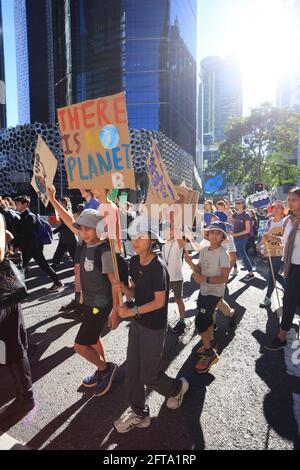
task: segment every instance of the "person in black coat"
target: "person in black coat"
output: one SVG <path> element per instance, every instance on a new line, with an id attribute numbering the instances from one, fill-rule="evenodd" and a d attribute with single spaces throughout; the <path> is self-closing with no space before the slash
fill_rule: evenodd
<path id="1" fill-rule="evenodd" d="M 61 223 L 57 228 L 53 230 L 53 234 L 59 233 L 59 242 L 56 250 L 53 257 L 52 264 L 52 268 L 57 269 L 65 253 L 68 252 L 74 263 L 75 257 L 75 253 L 77 244 L 77 240 L 73 232 L 65 225 L 62 220 Z M 64 208 L 70 212 L 71 212 L 71 207 L 70 198 L 66 197 L 60 200 L 60 201 Z"/>

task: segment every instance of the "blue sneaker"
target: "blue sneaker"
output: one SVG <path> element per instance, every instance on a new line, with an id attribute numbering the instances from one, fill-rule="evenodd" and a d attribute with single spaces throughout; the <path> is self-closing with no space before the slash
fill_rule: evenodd
<path id="1" fill-rule="evenodd" d="M 86 387 L 92 387 L 96 386 L 101 375 L 101 374 L 98 368 L 93 374 L 85 377 L 82 381 L 82 385 Z"/>
<path id="2" fill-rule="evenodd" d="M 94 396 L 98 397 L 103 395 L 107 393 L 109 390 L 118 367 L 117 364 L 111 363 L 107 363 L 107 367 L 104 373 L 101 374 L 99 378 L 95 389 Z"/>

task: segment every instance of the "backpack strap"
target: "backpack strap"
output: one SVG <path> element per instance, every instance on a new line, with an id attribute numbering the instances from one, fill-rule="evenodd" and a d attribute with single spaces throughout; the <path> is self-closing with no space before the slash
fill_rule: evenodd
<path id="1" fill-rule="evenodd" d="M 292 216 L 288 215 L 285 220 L 283 226 L 283 234 L 284 234 L 286 226 L 288 222 L 291 218 L 291 217 Z"/>
<path id="2" fill-rule="evenodd" d="M 108 242 L 106 241 L 97 246 L 97 248 L 95 251 L 95 255 L 94 262 L 99 271 L 102 272 L 102 264 L 101 257 L 104 252 L 110 251 L 110 247 Z"/>

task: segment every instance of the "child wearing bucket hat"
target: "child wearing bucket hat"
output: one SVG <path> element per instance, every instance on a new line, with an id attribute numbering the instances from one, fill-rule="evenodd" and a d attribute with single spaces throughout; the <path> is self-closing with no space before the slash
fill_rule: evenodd
<path id="1" fill-rule="evenodd" d="M 143 216 L 138 216 L 130 226 L 128 231 L 134 251 L 138 254 L 131 258 L 129 272 L 132 281 L 129 289 L 121 283 L 116 284 L 117 291 L 125 294 L 128 300 L 134 299 L 134 307 L 129 309 L 126 305 L 117 307 L 121 318 L 132 318 L 129 331 L 126 365 L 126 394 L 131 410 L 122 416 L 113 424 L 119 433 L 125 433 L 136 427 L 141 428 L 146 428 L 151 424 L 149 408 L 146 404 L 145 385 L 167 398 L 166 405 L 169 409 L 176 409 L 181 406 L 184 396 L 190 386 L 184 378 L 178 380 L 167 376 L 162 369 L 161 360 L 167 329 L 168 300 L 169 296 L 169 278 L 167 270 L 161 259 L 153 251 L 153 247 L 158 241 L 163 242 L 159 235 L 158 223 Z"/>
<path id="2" fill-rule="evenodd" d="M 110 388 L 117 369 L 117 365 L 107 361 L 101 337 L 102 331 L 108 319 L 111 327 L 115 329 L 118 325 L 118 315 L 117 308 L 118 298 L 112 287 L 115 282 L 115 278 L 112 258 L 109 247 L 106 241 L 100 241 L 97 230 L 103 219 L 97 210 L 87 209 L 82 212 L 75 222 L 73 216 L 64 209 L 55 197 L 55 187 L 48 188 L 48 198 L 64 222 L 82 241 L 79 257 L 80 263 L 80 282 L 83 303 L 82 307 L 83 315 L 82 323 L 75 340 L 74 350 L 97 368 L 95 372 L 83 379 L 82 385 L 86 387 L 94 387 L 94 396 L 101 396 L 108 392 Z"/>
<path id="3" fill-rule="evenodd" d="M 217 221 L 211 223 L 207 229 L 210 246 L 207 246 L 202 249 L 199 256 L 199 264 L 196 266 L 190 259 L 190 262 L 186 259 L 193 271 L 193 277 L 196 282 L 200 284 L 200 290 L 197 305 L 198 312 L 195 323 L 198 332 L 201 337 L 204 348 L 195 367 L 195 372 L 199 374 L 208 372 L 213 365 L 218 362 L 219 357 L 215 349 L 213 319 L 214 312 L 218 304 L 224 295 L 226 283 L 228 279 L 230 269 L 229 256 L 222 244 L 225 239 L 227 239 L 226 226 L 223 222 Z"/>

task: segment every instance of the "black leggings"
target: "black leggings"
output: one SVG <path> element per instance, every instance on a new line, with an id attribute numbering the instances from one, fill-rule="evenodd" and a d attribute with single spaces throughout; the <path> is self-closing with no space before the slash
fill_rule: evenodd
<path id="1" fill-rule="evenodd" d="M 8 308 L 0 310 L 0 335 L 1 347 L 0 364 L 9 364 L 17 362 L 26 356 L 28 347 L 26 331 L 23 317 L 21 303 Z M 3 355 L 3 348 L 5 348 L 5 358 Z"/>
<path id="2" fill-rule="evenodd" d="M 47 273 L 54 283 L 58 283 L 59 279 L 52 267 L 50 267 L 43 253 L 43 247 L 39 247 L 41 248 L 33 249 L 30 251 L 25 250 L 23 251 L 22 249 L 23 261 L 23 265 L 25 269 L 29 263 L 29 261 L 33 258 L 39 267 L 46 273 Z"/>
<path id="3" fill-rule="evenodd" d="M 281 329 L 285 331 L 289 331 L 292 326 L 293 320 L 297 306 L 300 305 L 300 265 L 292 265 L 290 272 L 287 278 L 287 283 L 284 294 L 283 301 L 283 313 L 281 325 Z"/>
<path id="4" fill-rule="evenodd" d="M 65 253 L 68 252 L 70 255 L 74 263 L 75 257 L 75 253 L 77 244 L 76 242 L 72 243 L 63 243 L 59 242 L 56 250 L 53 257 L 53 263 L 58 264 L 60 263 Z"/>

